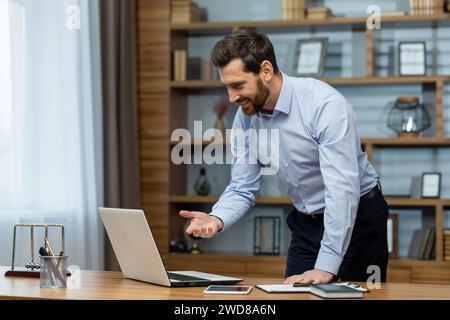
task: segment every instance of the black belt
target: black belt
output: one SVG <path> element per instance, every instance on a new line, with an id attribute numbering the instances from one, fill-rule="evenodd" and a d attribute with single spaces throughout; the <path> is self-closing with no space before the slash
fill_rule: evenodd
<path id="1" fill-rule="evenodd" d="M 372 198 L 381 192 L 381 187 L 378 181 L 377 185 L 368 192 L 362 196 L 361 195 L 360 202 L 361 203 L 362 203 Z M 306 215 L 311 217 L 315 219 L 318 218 L 323 218 L 323 212 L 319 212 L 321 213 L 307 214 Z"/>
<path id="2" fill-rule="evenodd" d="M 379 183 L 377 183 L 377 185 L 372 189 L 361 197 L 360 199 L 360 203 L 368 200 L 375 196 L 380 192 L 381 192 L 381 188 Z"/>

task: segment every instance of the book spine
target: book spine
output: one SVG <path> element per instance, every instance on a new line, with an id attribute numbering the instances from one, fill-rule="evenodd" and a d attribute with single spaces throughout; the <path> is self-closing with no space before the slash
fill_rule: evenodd
<path id="1" fill-rule="evenodd" d="M 204 59 L 202 59 L 202 74 L 201 79 L 204 80 L 212 80 L 212 69 L 213 71 L 212 65 L 212 61 L 208 58 Z"/>
<path id="2" fill-rule="evenodd" d="M 186 50 L 182 50 L 181 53 L 181 75 L 180 80 L 182 81 L 186 81 L 187 73 L 187 52 Z"/>
<path id="3" fill-rule="evenodd" d="M 418 259 L 425 259 L 425 251 L 427 242 L 429 237 L 430 231 L 430 229 L 429 228 L 425 228 L 424 234 L 422 239 L 420 248 L 419 252 Z"/>
<path id="4" fill-rule="evenodd" d="M 173 53 L 173 78 L 176 82 L 177 81 L 179 80 L 180 68 L 180 62 L 179 51 L 177 50 L 176 49 Z"/>
<path id="5" fill-rule="evenodd" d="M 282 18 L 283 20 L 287 20 L 287 0 L 282 0 Z"/>

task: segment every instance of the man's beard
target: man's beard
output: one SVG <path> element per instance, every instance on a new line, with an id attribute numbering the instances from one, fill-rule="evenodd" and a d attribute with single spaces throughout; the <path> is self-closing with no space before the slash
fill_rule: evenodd
<path id="1" fill-rule="evenodd" d="M 258 77 L 257 84 L 257 93 L 254 99 L 253 100 L 248 98 L 241 99 L 241 101 L 244 100 L 248 100 L 249 102 L 248 101 L 249 106 L 244 108 L 241 104 L 241 108 L 244 113 L 245 114 L 249 116 L 255 115 L 257 113 L 261 112 L 261 111 L 265 105 L 270 94 L 270 90 L 266 87 L 265 87 L 262 82 Z"/>

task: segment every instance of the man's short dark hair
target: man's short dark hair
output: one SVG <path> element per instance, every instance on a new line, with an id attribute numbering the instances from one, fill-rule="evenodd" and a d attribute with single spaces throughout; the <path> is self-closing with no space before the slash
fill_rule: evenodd
<path id="1" fill-rule="evenodd" d="M 275 74 L 279 71 L 276 61 L 274 49 L 272 44 L 266 35 L 249 29 L 239 29 L 226 36 L 215 45 L 211 53 L 211 59 L 214 65 L 220 68 L 225 66 L 232 60 L 239 58 L 242 60 L 245 72 L 250 72 L 257 74 L 260 72 L 261 64 L 264 60 L 268 60 L 272 64 Z"/>

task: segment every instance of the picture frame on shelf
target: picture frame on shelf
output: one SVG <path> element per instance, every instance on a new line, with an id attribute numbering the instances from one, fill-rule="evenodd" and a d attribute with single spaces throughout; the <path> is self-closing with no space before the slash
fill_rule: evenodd
<path id="1" fill-rule="evenodd" d="M 294 76 L 301 77 L 307 77 L 322 76 L 324 71 L 326 56 L 327 49 L 328 45 L 328 38 L 313 38 L 311 39 L 298 39 L 296 43 L 294 58 L 293 63 L 293 72 Z"/>
<path id="2" fill-rule="evenodd" d="M 399 76 L 422 76 L 426 75 L 426 42 L 399 42 L 398 48 L 399 70 Z"/>
<path id="3" fill-rule="evenodd" d="M 268 216 L 260 216 L 254 218 L 254 255 L 279 255 L 281 250 L 281 221 L 280 217 Z"/>
<path id="4" fill-rule="evenodd" d="M 398 258 L 398 214 L 389 214 L 387 224 L 387 228 L 388 248 L 389 258 L 395 259 Z"/>
<path id="5" fill-rule="evenodd" d="M 440 198 L 441 190 L 441 173 L 439 172 L 424 172 L 422 175 L 421 193 L 421 197 L 424 198 L 431 198 L 438 199 Z"/>

